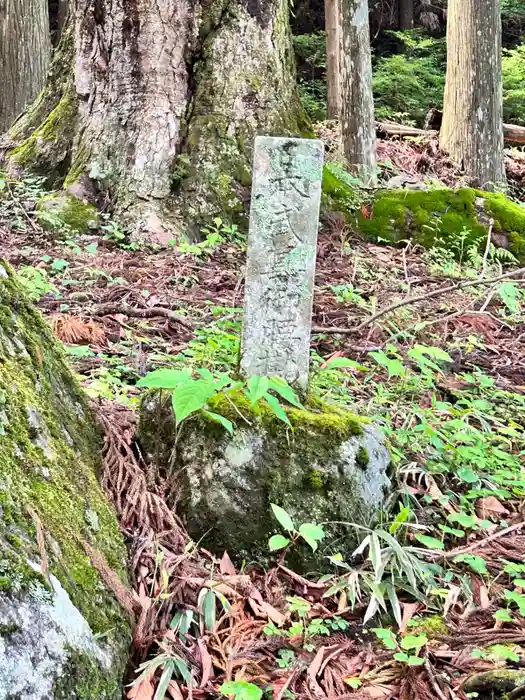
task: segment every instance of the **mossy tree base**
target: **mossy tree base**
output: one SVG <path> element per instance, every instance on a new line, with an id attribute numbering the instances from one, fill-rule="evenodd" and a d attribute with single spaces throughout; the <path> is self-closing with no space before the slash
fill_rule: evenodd
<path id="1" fill-rule="evenodd" d="M 63 360 L 60 349 L 39 313 L 31 306 L 6 265 L 2 263 L 0 269 L 0 521 L 0 630 L 12 632 L 1 636 L 0 653 L 1 676 L 9 687 L 0 687 L 0 697 L 93 698 L 86 690 L 91 685 L 102 688 L 99 697 L 114 700 L 120 698 L 122 677 L 126 663 L 130 626 L 129 621 L 85 553 L 83 541 L 102 554 L 114 570 L 126 581 L 126 552 L 113 511 L 102 494 L 96 476 L 101 437 L 82 394 Z M 42 526 L 49 569 L 43 576 L 37 533 L 37 523 Z M 54 691 L 55 682 L 69 689 L 66 695 Z M 83 685 L 85 692 L 72 679 L 72 669 Z M 9 665 L 8 660 L 20 658 L 24 663 Z"/>
<path id="2" fill-rule="evenodd" d="M 251 183 L 251 153 L 254 136 L 260 132 L 295 136 L 308 128 L 296 89 L 287 0 L 257 0 L 247 3 L 242 0 L 168 0 L 162 7 L 118 0 L 94 2 L 75 0 L 45 90 L 28 112 L 16 123 L 4 143 L 11 170 L 32 169 L 47 175 L 53 187 L 63 186 L 71 193 L 111 202 L 120 216 L 127 220 L 136 237 L 154 238 L 163 243 L 183 232 L 198 233 L 200 223 L 220 214 L 226 220 L 245 217 L 246 187 Z"/>
<path id="3" fill-rule="evenodd" d="M 327 543 L 337 542 L 337 550 L 349 554 L 356 541 L 352 523 L 370 525 L 377 516 L 390 483 L 387 474 L 389 456 L 380 432 L 351 413 L 326 405 L 302 409 L 292 408 L 286 409 L 292 428 L 276 418 L 269 410 L 254 410 L 241 394 L 227 398 L 219 397 L 211 401 L 211 410 L 226 416 L 236 426 L 231 436 L 219 425 L 208 420 L 204 415 L 193 418 L 186 423 L 177 442 L 173 468 L 178 498 L 177 513 L 182 516 L 192 537 L 219 555 L 226 549 L 232 557 L 249 561 L 255 558 L 264 563 L 269 561 L 268 538 L 281 530 L 271 511 L 271 502 L 284 507 L 291 515 L 297 527 L 304 522 L 326 523 Z M 161 469 L 168 464 L 174 443 L 175 429 L 168 404 L 163 407 L 155 396 L 144 399 L 141 417 L 140 438 L 144 448 Z M 302 568 L 325 568 L 327 551 L 323 547 L 314 557 L 305 547 L 291 556 L 294 564 Z"/>

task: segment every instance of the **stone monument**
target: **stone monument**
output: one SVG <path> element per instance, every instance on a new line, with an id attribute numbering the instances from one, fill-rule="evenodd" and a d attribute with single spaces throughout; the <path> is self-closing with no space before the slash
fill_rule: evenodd
<path id="1" fill-rule="evenodd" d="M 246 275 L 241 365 L 241 369 L 246 376 L 280 376 L 302 391 L 307 390 L 310 349 L 311 320 L 324 149 L 322 141 L 317 140 L 263 136 L 255 139 L 253 178 Z"/>

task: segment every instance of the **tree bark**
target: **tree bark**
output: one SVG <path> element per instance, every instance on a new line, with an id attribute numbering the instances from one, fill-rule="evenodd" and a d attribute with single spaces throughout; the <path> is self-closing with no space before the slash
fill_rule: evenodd
<path id="1" fill-rule="evenodd" d="M 118 215 L 127 221 L 134 235 L 165 242 L 186 230 L 188 222 L 194 233 L 200 221 L 218 214 L 245 217 L 246 186 L 250 185 L 252 144 L 255 133 L 296 134 L 309 128 L 298 98 L 288 16 L 288 0 L 164 0 L 154 3 L 144 0 L 72 0 L 69 19 L 43 95 L 10 132 L 7 157 L 10 166 L 52 172 L 56 181 L 78 196 L 108 198 Z"/>
<path id="2" fill-rule="evenodd" d="M 327 110 L 329 119 L 338 119 L 341 114 L 341 85 L 340 64 L 341 42 L 341 0 L 325 0 L 325 22 L 327 66 Z"/>
<path id="3" fill-rule="evenodd" d="M 35 97 L 43 87 L 49 63 L 51 49 L 49 27 L 48 5 L 47 0 L 0 0 L 0 133 L 6 130 L 14 120 Z"/>
<path id="4" fill-rule="evenodd" d="M 408 30 L 414 28 L 414 0 L 399 0 L 398 10 L 398 14 L 399 28 L 402 30 Z"/>
<path id="5" fill-rule="evenodd" d="M 503 152 L 502 75 L 501 56 L 501 25 L 499 0 L 450 0 L 448 7 L 447 28 L 447 71 L 442 125 L 440 135 L 440 145 L 463 170 L 474 185 L 488 189 L 505 183 Z"/>
<path id="6" fill-rule="evenodd" d="M 366 186 L 376 184 L 375 133 L 374 107 L 372 87 L 372 73 L 368 5 L 367 0 L 342 0 L 342 99 L 342 131 L 345 156 L 351 171 L 363 181 Z"/>

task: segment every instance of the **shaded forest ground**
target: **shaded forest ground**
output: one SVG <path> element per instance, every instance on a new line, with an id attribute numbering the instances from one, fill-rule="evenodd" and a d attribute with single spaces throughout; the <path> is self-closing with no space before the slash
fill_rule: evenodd
<path id="1" fill-rule="evenodd" d="M 521 531 L 525 485 L 525 338 L 523 276 L 460 289 L 399 307 L 376 322 L 362 323 L 393 301 L 424 295 L 458 282 L 496 278 L 510 270 L 494 257 L 466 250 L 460 262 L 439 246 L 431 251 L 381 246 L 360 240 L 338 216 L 326 216 L 319 239 L 313 324 L 319 328 L 363 326 L 359 332 L 343 336 L 318 331 L 312 338 L 312 391 L 379 422 L 390 438 L 396 476 L 383 521 L 374 528 L 380 552 L 372 553 L 372 542 L 345 567 L 336 566 L 329 578 L 299 576 L 281 562 L 270 570 L 234 567 L 235 553 L 219 562 L 192 543 L 164 500 L 164 483 L 151 479 L 133 440 L 138 379 L 154 367 L 186 365 L 231 371 L 236 365 L 242 308 L 245 249 L 242 237 L 230 229 L 230 242 L 209 236 L 203 246 L 185 244 L 166 250 L 133 249 L 114 227 L 82 237 L 63 230 L 61 241 L 43 230 L 35 218 L 31 181 L 22 187 L 9 184 L 0 198 L 0 253 L 20 272 L 20 278 L 66 348 L 71 363 L 93 399 L 106 431 L 104 485 L 114 501 L 132 552 L 133 593 L 108 580 L 119 596 L 136 610 L 133 661 L 135 667 L 159 653 L 183 660 L 186 669 L 174 674 L 167 691 L 175 698 L 188 697 L 186 670 L 194 676 L 193 698 L 214 696 L 225 679 L 239 678 L 269 688 L 274 700 L 286 697 L 465 698 L 467 691 L 490 697 L 495 688 L 512 690 L 524 683 L 519 671 L 525 659 L 525 535 Z M 430 143 L 380 142 L 379 152 L 389 174 L 433 177 L 451 185 L 458 178 Z M 363 616 L 379 607 L 384 627 L 397 633 L 389 637 L 362 627 Z M 151 698 L 158 679 L 147 665 L 143 679 L 129 697 Z M 322 369 L 329 357 L 354 359 L 356 366 L 339 370 Z M 510 674 L 502 682 L 479 675 L 465 688 L 466 677 L 505 668 Z M 518 156 L 507 163 L 516 187 L 520 186 L 524 167 Z M 181 636 L 180 615 L 188 610 L 197 624 Z M 377 597 L 377 577 L 393 586 L 384 601 Z M 422 663 L 394 659 L 404 649 Z M 213 589 L 224 597 L 213 598 L 213 613 L 204 601 Z M 381 577 L 376 568 L 378 555 L 383 563 Z M 378 616 L 367 626 L 381 628 Z"/>

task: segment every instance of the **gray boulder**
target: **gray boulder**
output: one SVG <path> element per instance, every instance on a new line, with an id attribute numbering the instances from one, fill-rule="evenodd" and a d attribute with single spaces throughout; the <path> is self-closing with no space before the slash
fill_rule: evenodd
<path id="1" fill-rule="evenodd" d="M 232 436 L 219 425 L 201 416 L 189 420 L 183 429 L 174 450 L 174 424 L 167 407 L 159 418 L 159 400 L 151 396 L 143 401 L 140 434 L 141 440 L 150 457 L 165 466 L 172 455 L 178 512 L 192 537 L 220 556 L 225 549 L 238 559 L 268 561 L 268 540 L 271 535 L 282 531 L 272 514 L 270 503 L 278 504 L 290 513 L 297 527 L 304 522 L 323 523 L 327 536 L 314 557 L 307 550 L 299 548 L 295 563 L 308 568 L 325 568 L 327 554 L 336 551 L 349 553 L 356 543 L 356 533 L 351 524 L 370 525 L 377 516 L 390 485 L 387 473 L 390 460 L 384 437 L 379 429 L 350 413 L 325 404 L 306 409 L 288 408 L 287 412 L 292 429 L 267 410 L 257 413 L 238 395 L 234 405 L 220 399 L 209 408 L 234 422 L 235 428 Z"/>

